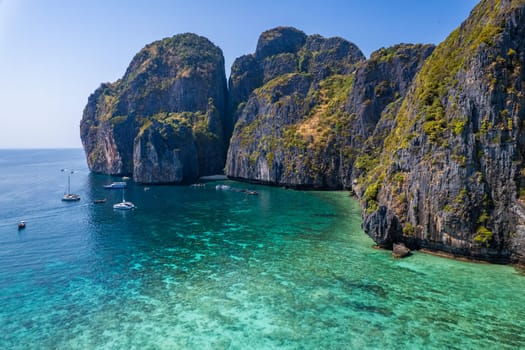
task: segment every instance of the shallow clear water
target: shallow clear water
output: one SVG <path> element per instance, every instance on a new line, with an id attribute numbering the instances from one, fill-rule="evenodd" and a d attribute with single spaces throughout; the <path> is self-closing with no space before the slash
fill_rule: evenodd
<path id="1" fill-rule="evenodd" d="M 418 253 L 404 260 L 393 260 L 389 252 L 371 249 L 372 243 L 360 229 L 360 212 L 356 203 L 344 192 L 301 192 L 229 182 L 210 182 L 204 189 L 176 186 L 153 186 L 148 189 L 132 183 L 125 196 L 139 207 L 135 212 L 113 212 L 112 204 L 121 200 L 121 192 L 102 189 L 102 185 L 119 179 L 88 173 L 81 150 L 6 151 L 0 150 L 0 348 L 5 349 L 339 349 L 525 349 L 525 277 L 511 267 L 459 262 Z M 72 189 L 83 197 L 79 203 L 60 202 L 67 178 L 59 170 L 65 167 L 79 170 L 72 178 Z M 216 183 L 227 183 L 236 188 L 255 188 L 260 195 L 251 197 L 239 192 L 214 190 Z M 19 232 L 15 223 L 24 218 L 28 228 Z M 93 199 L 108 198 L 105 204 L 92 204 Z"/>

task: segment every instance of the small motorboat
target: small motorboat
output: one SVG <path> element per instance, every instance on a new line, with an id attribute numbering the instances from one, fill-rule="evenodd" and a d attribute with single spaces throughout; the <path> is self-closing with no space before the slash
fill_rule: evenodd
<path id="1" fill-rule="evenodd" d="M 127 188 L 127 182 L 121 181 L 123 182 L 114 182 L 108 185 L 107 185 L 102 186 L 106 189 L 122 189 Z"/>
<path id="2" fill-rule="evenodd" d="M 95 204 L 102 204 L 107 202 L 107 199 L 105 198 L 101 199 L 96 199 L 92 202 Z"/>
<path id="3" fill-rule="evenodd" d="M 258 195 L 258 192 L 254 190 L 247 190 L 244 192 L 248 195 Z"/>
<path id="4" fill-rule="evenodd" d="M 215 186 L 216 190 L 221 190 L 226 191 L 231 189 L 231 186 L 222 184 L 219 184 Z"/>
<path id="5" fill-rule="evenodd" d="M 26 226 L 26 222 L 24 221 L 20 221 L 18 224 L 18 230 L 24 229 Z"/>

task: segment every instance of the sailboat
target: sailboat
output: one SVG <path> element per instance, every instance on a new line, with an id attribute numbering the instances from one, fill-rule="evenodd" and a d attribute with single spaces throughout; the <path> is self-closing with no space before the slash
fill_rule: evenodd
<path id="1" fill-rule="evenodd" d="M 113 205 L 113 209 L 120 210 L 131 210 L 136 209 L 136 206 L 131 202 L 125 200 L 124 193 L 124 187 L 122 190 L 122 202 L 118 203 Z"/>
<path id="2" fill-rule="evenodd" d="M 74 172 L 73 170 L 63 169 L 60 170 L 63 172 L 68 172 L 68 176 L 67 191 L 64 195 L 63 194 L 62 201 L 76 201 L 80 200 L 80 196 L 77 194 L 71 193 L 70 186 L 70 182 L 71 174 L 75 173 Z"/>

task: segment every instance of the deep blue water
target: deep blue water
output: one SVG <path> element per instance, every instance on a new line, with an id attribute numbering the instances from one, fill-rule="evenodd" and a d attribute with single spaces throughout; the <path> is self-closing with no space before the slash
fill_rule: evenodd
<path id="1" fill-rule="evenodd" d="M 525 348 L 525 277 L 512 267 L 460 262 L 417 253 L 404 260 L 393 260 L 389 252 L 372 249 L 372 243 L 360 229 L 360 212 L 356 203 L 345 192 L 301 192 L 225 181 L 208 183 L 204 189 L 181 186 L 152 186 L 148 189 L 132 182 L 125 196 L 139 207 L 135 212 L 114 212 L 111 205 L 121 200 L 121 192 L 104 190 L 102 185 L 121 179 L 88 173 L 82 150 L 0 150 L 0 311 L 0 349 L 514 349 Z M 60 168 L 77 169 L 72 178 L 72 190 L 83 198 L 78 203 L 61 202 L 67 179 Z M 241 192 L 215 190 L 216 183 L 226 183 L 236 188 L 255 188 L 259 196 L 247 196 Z M 20 220 L 27 220 L 27 229 L 18 232 L 16 223 Z M 108 198 L 106 204 L 92 204 L 98 198 Z"/>

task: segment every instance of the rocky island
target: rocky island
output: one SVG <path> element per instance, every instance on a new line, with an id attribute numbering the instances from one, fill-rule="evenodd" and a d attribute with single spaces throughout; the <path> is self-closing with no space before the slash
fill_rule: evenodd
<path id="1" fill-rule="evenodd" d="M 525 0 L 483 0 L 475 7 L 466 21 L 438 46 L 421 44 L 401 44 L 377 50 L 367 59 L 356 45 L 345 39 L 307 35 L 296 28 L 278 27 L 260 34 L 255 52 L 235 59 L 227 86 L 222 51 L 208 40 L 193 34 L 181 34 L 149 44 L 134 57 L 122 79 L 101 85 L 89 98 L 81 123 L 81 136 L 90 169 L 95 172 L 118 175 L 132 175 L 135 181 L 145 183 L 186 183 L 203 176 L 222 172 L 235 179 L 296 188 L 353 190 L 363 209 L 363 229 L 380 246 L 390 249 L 401 242 L 412 249 L 424 248 L 459 256 L 503 263 L 525 263 L 525 139 L 523 135 L 525 115 Z"/>
<path id="2" fill-rule="evenodd" d="M 135 181 L 145 183 L 173 183 L 192 182 L 200 176 L 221 173 L 224 166 L 228 136 L 225 132 L 228 122 L 226 113 L 227 89 L 222 50 L 211 43 L 208 39 L 192 34 L 180 34 L 148 45 L 134 57 L 122 79 L 115 82 L 102 84 L 89 98 L 80 126 L 82 140 L 89 168 L 94 172 L 117 175 L 132 175 Z"/>

